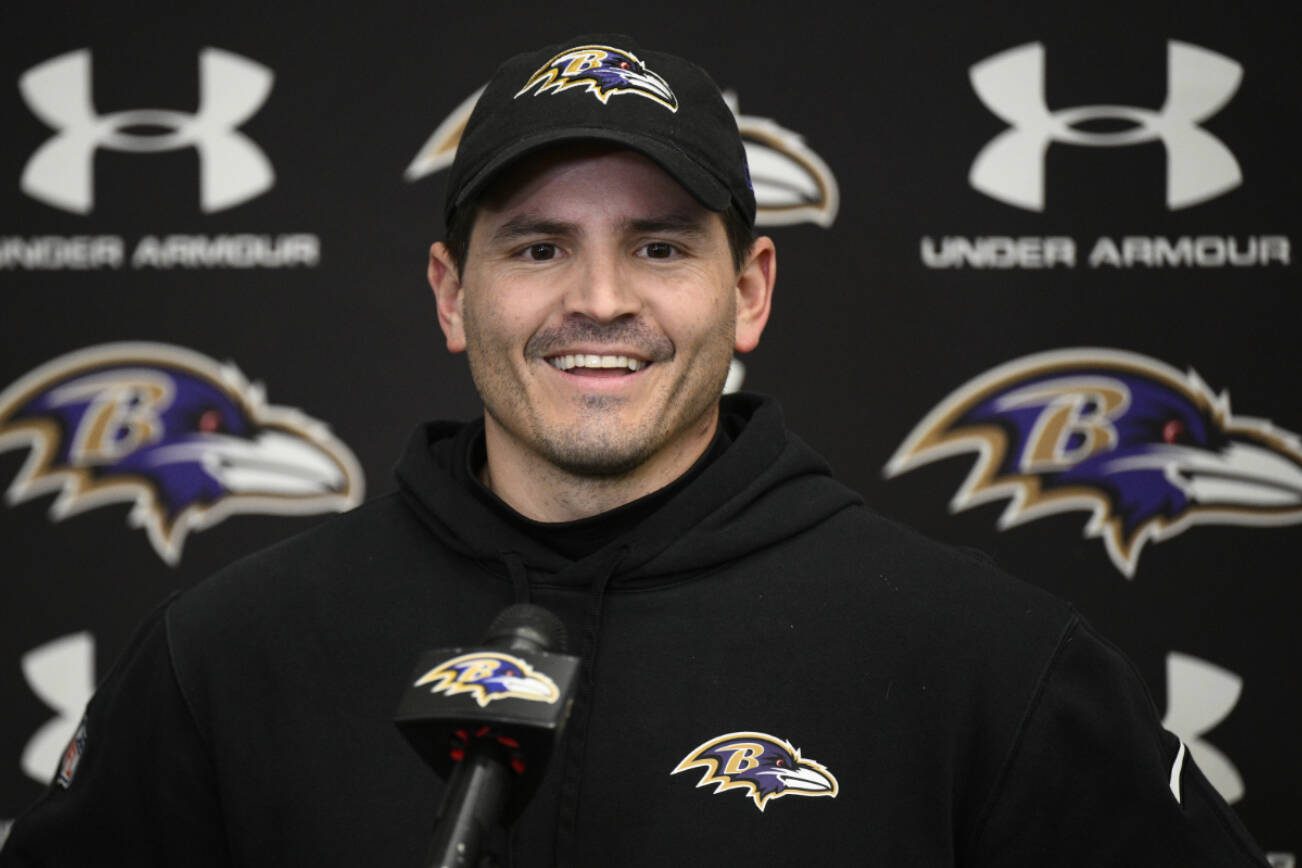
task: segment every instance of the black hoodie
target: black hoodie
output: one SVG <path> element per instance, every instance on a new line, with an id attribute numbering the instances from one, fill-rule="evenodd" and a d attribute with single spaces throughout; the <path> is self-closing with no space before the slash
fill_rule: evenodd
<path id="1" fill-rule="evenodd" d="M 476 643 L 493 615 L 513 600 L 531 600 L 559 614 L 586 666 L 571 721 L 538 793 L 509 834 L 493 841 L 504 864 L 517 866 L 872 865 L 1264 865 L 1257 848 L 1168 732 L 1130 664 L 1060 601 L 1003 575 L 978 555 L 938 545 L 869 511 L 806 445 L 786 431 L 775 403 L 751 396 L 730 396 L 722 407 L 732 444 L 636 527 L 578 561 L 559 554 L 474 492 L 464 470 L 481 426 L 434 423 L 419 429 L 397 470 L 400 490 L 226 569 L 154 613 L 91 701 L 70 782 L 59 780 L 13 828 L 2 865 L 422 865 L 442 785 L 395 730 L 391 717 L 419 651 Z"/>

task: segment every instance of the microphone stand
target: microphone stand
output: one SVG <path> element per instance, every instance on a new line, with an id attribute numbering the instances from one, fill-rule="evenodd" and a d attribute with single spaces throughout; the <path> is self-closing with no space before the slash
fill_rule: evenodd
<path id="1" fill-rule="evenodd" d="M 455 767 L 449 785 L 448 794 L 435 821 L 435 834 L 428 868 L 487 868 L 495 863 L 486 856 L 483 864 L 479 863 L 479 850 L 492 825 L 498 822 L 508 794 L 509 774 L 505 758 L 492 756 L 493 747 L 486 745 L 470 750 L 464 760 Z"/>

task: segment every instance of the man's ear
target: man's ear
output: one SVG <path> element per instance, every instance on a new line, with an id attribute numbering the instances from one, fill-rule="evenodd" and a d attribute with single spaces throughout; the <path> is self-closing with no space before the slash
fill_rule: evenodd
<path id="1" fill-rule="evenodd" d="M 757 346 L 770 313 L 772 296 L 776 278 L 776 250 L 772 239 L 762 235 L 754 241 L 740 270 L 736 286 L 737 298 L 737 309 L 735 350 L 742 353 L 749 352 Z"/>
<path id="2" fill-rule="evenodd" d="M 447 348 L 452 353 L 464 352 L 466 345 L 462 310 L 463 290 L 457 266 L 446 244 L 437 241 L 431 246 L 427 274 L 428 280 L 435 297 L 440 327 L 445 335 Z"/>

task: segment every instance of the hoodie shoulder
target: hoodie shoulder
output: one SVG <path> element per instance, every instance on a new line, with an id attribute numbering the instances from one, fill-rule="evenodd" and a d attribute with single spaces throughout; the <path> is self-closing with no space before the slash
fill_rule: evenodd
<path id="1" fill-rule="evenodd" d="M 204 730 L 250 703 L 271 709 L 288 700 L 287 685 L 338 684 L 371 670 L 401 675 L 408 663 L 406 657 L 442 628 L 449 636 L 450 602 L 458 597 L 454 585 L 475 570 L 440 546 L 430 544 L 429 533 L 397 493 L 378 498 L 271 547 L 241 559 L 179 595 L 166 611 L 166 630 L 177 683 Z M 348 682 L 355 693 L 371 689 L 364 681 Z"/>
<path id="2" fill-rule="evenodd" d="M 340 576 L 351 575 L 361 579 L 382 548 L 391 547 L 398 538 L 419 533 L 419 526 L 396 494 L 388 494 L 368 501 L 354 509 L 328 519 L 302 532 L 234 561 L 184 593 L 173 606 L 172 620 L 209 617 L 213 607 L 224 608 L 228 605 L 241 605 L 246 608 L 274 606 L 278 599 L 291 600 L 299 593 Z"/>
<path id="3" fill-rule="evenodd" d="M 857 618 L 865 630 L 885 631 L 898 637 L 899 645 L 920 670 L 947 671 L 963 677 L 994 682 L 1014 673 L 1024 682 L 1035 680 L 1067 628 L 1079 617 L 1069 603 L 998 568 L 991 559 L 972 550 L 941 543 L 858 504 L 835 513 L 787 545 L 780 568 L 791 581 L 801 584 L 806 594 L 836 600 L 846 619 Z"/>
<path id="4" fill-rule="evenodd" d="M 915 529 L 885 517 L 865 506 L 859 505 L 838 518 L 846 524 L 858 529 L 848 533 L 870 557 L 877 573 L 906 581 L 918 596 L 942 609 L 965 605 L 969 607 L 964 621 L 980 623 L 985 615 L 1022 613 L 1026 618 L 1044 618 L 1055 635 L 1076 614 L 1070 604 L 1032 583 L 1007 573 L 986 553 L 978 549 L 939 542 Z"/>
<path id="5" fill-rule="evenodd" d="M 416 577 L 440 570 L 427 543 L 428 534 L 396 493 L 373 499 L 353 510 L 331 518 L 303 532 L 236 561 L 181 594 L 167 611 L 168 632 L 180 670 L 190 658 L 242 642 L 252 646 L 261 637 L 276 637 L 351 610 L 360 619 L 382 611 L 397 585 L 410 586 Z"/>

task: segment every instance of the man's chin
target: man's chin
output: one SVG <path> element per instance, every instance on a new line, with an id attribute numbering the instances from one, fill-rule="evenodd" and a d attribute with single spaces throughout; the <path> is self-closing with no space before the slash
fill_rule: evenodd
<path id="1" fill-rule="evenodd" d="M 591 444 L 578 443 L 571 440 L 564 443 L 548 443 L 544 450 L 544 457 L 553 465 L 569 475 L 599 479 L 611 479 L 626 476 L 643 464 L 651 455 L 651 449 L 628 444 L 614 445 L 609 443 Z"/>

